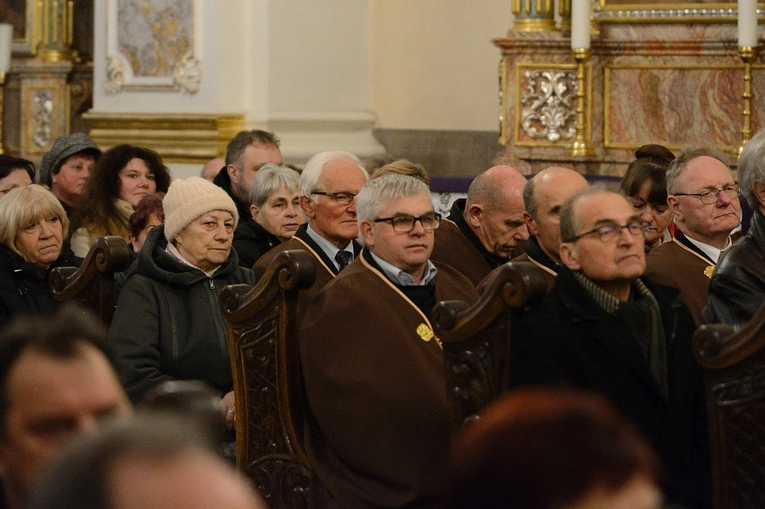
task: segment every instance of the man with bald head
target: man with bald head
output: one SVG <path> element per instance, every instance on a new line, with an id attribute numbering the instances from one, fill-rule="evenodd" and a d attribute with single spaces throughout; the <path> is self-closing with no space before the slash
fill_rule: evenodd
<path id="1" fill-rule="evenodd" d="M 589 185 L 582 175 L 570 169 L 561 167 L 551 167 L 541 171 L 528 181 L 524 187 L 523 194 L 525 209 L 524 216 L 530 237 L 526 245 L 526 252 L 512 261 L 529 261 L 544 270 L 548 276 L 550 288 L 559 270 L 561 263 L 559 252 L 561 242 L 560 231 L 560 210 L 564 202 Z"/>
<path id="2" fill-rule="evenodd" d="M 520 243 L 528 240 L 529 235 L 524 217 L 523 189 L 526 183 L 526 178 L 511 166 L 494 166 L 474 179 L 469 188 L 467 198 L 455 201 L 448 217 L 436 232 L 432 259 L 452 266 L 461 272 L 477 286 L 492 270 L 509 260 L 514 249 L 518 248 Z"/>

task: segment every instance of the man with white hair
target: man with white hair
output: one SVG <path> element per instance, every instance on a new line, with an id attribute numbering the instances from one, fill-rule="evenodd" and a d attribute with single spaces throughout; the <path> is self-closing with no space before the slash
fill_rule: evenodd
<path id="1" fill-rule="evenodd" d="M 310 416 L 305 426 L 305 448 L 315 474 L 312 489 L 315 507 L 403 507 L 436 508 L 441 466 L 449 451 L 449 419 L 443 349 L 428 320 L 435 303 L 444 300 L 460 300 L 471 303 L 478 297 L 470 281 L 452 267 L 429 260 L 440 215 L 434 211 L 428 187 L 416 179 L 400 175 L 384 175 L 365 184 L 358 196 L 357 214 L 360 233 L 366 246 L 361 255 L 322 290 L 306 311 L 300 332 L 300 352 Z"/>
<path id="2" fill-rule="evenodd" d="M 312 255 L 316 262 L 316 279 L 313 286 L 301 293 L 301 302 L 305 303 L 311 298 L 355 258 L 361 249 L 356 239 L 358 235 L 356 204 L 356 196 L 369 177 L 357 157 L 347 152 L 339 151 L 329 151 L 317 154 L 308 161 L 300 177 L 299 189 L 300 205 L 308 220 L 307 224 L 302 224 L 291 239 L 275 247 L 257 261 L 253 269 L 258 279 L 263 276 L 275 256 L 284 250 L 301 249 Z"/>
<path id="3" fill-rule="evenodd" d="M 477 285 L 494 269 L 506 262 L 514 255 L 519 255 L 518 249 L 529 237 L 524 215 L 523 189 L 527 179 L 511 166 L 496 166 L 487 170 L 473 180 L 468 191 L 467 198 L 456 200 L 452 207 L 448 219 L 438 231 L 433 252 L 433 259 L 451 265 L 459 270 Z"/>

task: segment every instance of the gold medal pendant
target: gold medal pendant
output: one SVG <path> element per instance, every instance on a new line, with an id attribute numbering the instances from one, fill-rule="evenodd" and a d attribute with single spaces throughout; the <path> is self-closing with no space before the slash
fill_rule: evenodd
<path id="1" fill-rule="evenodd" d="M 424 323 L 422 323 L 417 327 L 416 332 L 424 342 L 430 342 L 433 338 L 437 342 L 440 347 L 442 342 L 437 338 L 432 330 L 429 326 Z"/>
<path id="2" fill-rule="evenodd" d="M 704 270 L 704 273 L 707 277 L 711 279 L 712 276 L 715 268 L 716 267 L 712 265 L 708 265 Z"/>

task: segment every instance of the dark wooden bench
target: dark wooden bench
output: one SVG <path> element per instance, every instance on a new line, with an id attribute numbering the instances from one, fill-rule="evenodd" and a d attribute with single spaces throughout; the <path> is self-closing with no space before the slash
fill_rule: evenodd
<path id="1" fill-rule="evenodd" d="M 751 322 L 736 334 L 730 326 L 719 324 L 704 325 L 697 330 L 693 339 L 693 350 L 697 361 L 704 370 L 706 400 L 709 425 L 713 483 L 713 505 L 715 509 L 760 509 L 765 507 L 765 347 L 765 306 L 760 308 Z"/>
<path id="2" fill-rule="evenodd" d="M 126 270 L 131 263 L 130 246 L 123 238 L 116 236 L 107 236 L 99 238 L 94 242 L 80 267 L 57 267 L 50 272 L 49 287 L 54 299 L 59 302 L 73 301 L 90 310 L 109 328 L 115 311 L 117 293 L 115 287 L 114 274 Z"/>
<path id="3" fill-rule="evenodd" d="M 474 305 L 469 307 L 463 302 L 457 301 L 441 302 L 435 307 L 431 321 L 443 344 L 447 369 L 447 383 L 451 401 L 451 420 L 454 433 L 467 420 L 473 419 L 479 411 L 507 388 L 509 373 L 511 322 L 523 309 L 543 299 L 548 292 L 547 274 L 530 262 L 506 263 L 491 273 L 481 285 L 482 293 Z"/>
<path id="4" fill-rule="evenodd" d="M 234 285 L 226 287 L 221 294 L 221 304 L 229 329 L 229 343 L 236 403 L 237 470 L 252 478 L 271 508 L 307 508 L 311 471 L 302 444 L 303 409 L 305 402 L 296 325 L 298 292 L 313 285 L 316 272 L 314 260 L 306 251 L 289 250 L 278 254 L 256 286 Z"/>

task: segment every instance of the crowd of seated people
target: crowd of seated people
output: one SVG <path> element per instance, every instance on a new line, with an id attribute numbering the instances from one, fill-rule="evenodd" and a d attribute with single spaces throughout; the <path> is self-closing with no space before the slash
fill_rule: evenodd
<path id="1" fill-rule="evenodd" d="M 638 486 L 649 501 L 632 509 L 657 507 L 656 487 L 674 508 L 706 508 L 711 500 L 710 462 L 701 373 L 691 354 L 690 337 L 701 322 L 722 321 L 743 328 L 765 299 L 762 217 L 765 204 L 765 131 L 755 136 L 741 155 L 737 185 L 724 154 L 708 148 L 685 149 L 677 156 L 660 145 L 642 146 L 618 186 L 591 185 L 571 168 L 549 167 L 528 178 L 509 166 L 495 166 L 475 177 L 464 199 L 455 202 L 447 219 L 434 212 L 426 168 L 406 160 L 385 161 L 370 178 L 361 160 L 346 151 L 316 153 L 299 172 L 284 166 L 277 136 L 264 130 L 240 131 L 228 145 L 225 160 L 210 161 L 203 176 L 173 180 L 157 152 L 124 144 L 103 152 L 83 133 L 60 137 L 44 157 L 37 185 L 32 162 L 0 155 L 0 328 L 14 322 L 0 337 L 0 472 L 7 505 L 16 509 L 29 498 L 30 479 L 16 479 L 21 467 L 7 466 L 20 454 L 10 429 L 14 363 L 28 360 L 22 350 L 4 362 L 3 350 L 21 326 L 37 336 L 71 335 L 59 320 L 79 321 L 52 299 L 47 282 L 54 266 L 79 266 L 98 236 L 121 236 L 134 251 L 130 268 L 114 277 L 120 289 L 100 377 L 119 379 L 119 414 L 167 382 L 200 379 L 214 392 L 223 428 L 233 429 L 236 413 L 227 324 L 218 298 L 228 284 L 256 285 L 278 253 L 301 248 L 315 261 L 316 281 L 299 295 L 297 324 L 305 396 L 304 445 L 313 470 L 310 499 L 313 507 L 509 507 L 495 500 L 481 504 L 465 486 L 464 461 L 452 466 L 448 483 L 441 477 L 452 450 L 443 348 L 430 319 L 438 300 L 476 301 L 493 271 L 507 262 L 529 262 L 545 273 L 549 284 L 547 298 L 514 316 L 509 390 L 543 386 L 582 389 L 607 400 L 604 416 L 622 430 L 635 456 L 620 475 L 611 477 L 599 471 L 577 481 L 569 496 L 533 507 L 586 507 L 591 497 L 612 496 Z M 94 453 L 125 431 L 109 431 L 100 442 L 85 443 L 53 469 L 37 507 L 83 493 L 57 478 L 74 465 L 87 470 Z M 86 357 L 99 357 L 79 342 L 59 352 L 32 345 L 35 361 L 87 373 Z M 112 490 L 111 468 L 174 469 L 173 457 L 156 466 L 150 443 L 145 457 L 124 459 L 118 450 L 100 482 Z M 601 404 L 583 400 L 570 405 L 556 393 L 540 391 L 526 397 L 597 418 Z M 749 233 L 734 245 L 729 235 L 739 224 L 741 191 L 755 212 Z M 519 407 L 505 403 L 486 414 L 511 420 Z M 196 455 L 200 450 L 179 449 L 161 441 L 170 454 Z M 476 451 L 457 442 L 454 454 L 468 456 Z M 519 486 L 527 485 L 530 474 L 519 467 Z M 468 492 L 476 505 L 453 504 Z M 261 502 L 245 491 L 242 495 L 254 507 Z M 203 454 L 194 457 L 215 471 Z"/>

